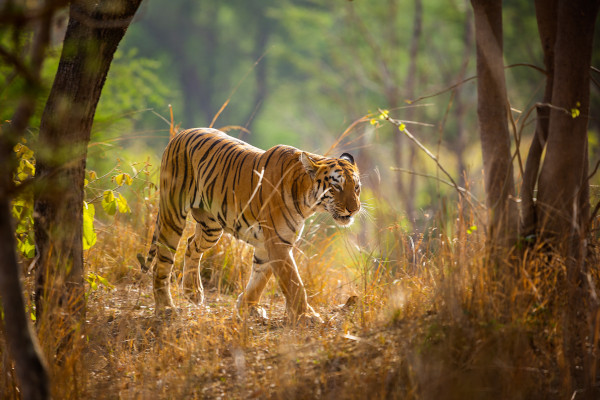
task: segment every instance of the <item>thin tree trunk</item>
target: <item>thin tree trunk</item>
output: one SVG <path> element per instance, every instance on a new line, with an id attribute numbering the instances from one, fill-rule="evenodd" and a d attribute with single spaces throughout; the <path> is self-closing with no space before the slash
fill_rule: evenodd
<path id="1" fill-rule="evenodd" d="M 536 14 L 539 33 L 543 52 L 546 71 L 546 85 L 542 103 L 537 109 L 537 117 L 534 137 L 530 146 L 523 176 L 521 212 L 521 227 L 524 237 L 534 234 L 537 228 L 537 220 L 536 206 L 534 202 L 534 192 L 537 181 L 542 153 L 548 136 L 550 109 L 547 105 L 551 103 L 554 78 L 554 48 L 556 40 L 558 18 L 557 13 L 557 0 L 535 0 Z"/>
<path id="2" fill-rule="evenodd" d="M 10 200 L 5 195 L 0 195 L 0 256 L 2 260 L 0 272 L 0 289 L 2 304 L 2 308 L 4 312 L 4 331 L 8 348 L 12 357 L 15 361 L 15 367 L 23 399 L 49 399 L 49 390 L 47 369 L 34 332 L 30 325 L 29 318 L 25 311 L 20 278 L 20 271 L 15 252 L 16 244 L 14 238 L 14 227 L 10 210 Z"/>
<path id="3" fill-rule="evenodd" d="M 417 63 L 419 51 L 419 45 L 422 32 L 422 15 L 423 11 L 422 0 L 414 0 L 414 4 L 413 27 L 409 51 L 409 62 L 404 87 L 404 96 L 409 99 L 414 98 L 415 86 L 417 75 Z M 415 218 L 415 208 L 414 204 L 416 184 L 416 178 L 413 174 L 405 175 L 399 172 L 396 176 L 396 188 L 397 192 L 403 200 L 406 213 L 412 224 Z M 401 168 L 412 169 L 416 156 L 416 149 L 412 146 L 408 146 L 405 137 L 393 128 L 395 156 L 396 164 Z M 396 84 L 386 89 L 386 95 L 389 106 L 392 110 L 397 108 L 400 102 L 399 99 L 400 91 Z M 414 120 L 414 108 L 408 108 L 403 119 L 410 120 Z M 390 12 L 396 19 L 397 13 L 397 2 L 393 2 L 394 8 L 390 7 Z M 392 41 L 392 48 L 397 48 L 401 45 Z M 392 26 L 398 26 L 395 22 Z"/>
<path id="4" fill-rule="evenodd" d="M 516 203 L 510 199 L 514 194 L 514 182 L 510 146 L 510 137 L 507 118 L 509 110 L 504 73 L 502 27 L 502 0 L 471 0 L 474 12 L 477 57 L 478 95 L 478 106 L 477 110 L 480 132 L 485 180 L 486 198 L 489 215 L 489 231 L 490 245 L 506 249 L 514 244 L 517 236 L 518 220 Z"/>
<path id="5" fill-rule="evenodd" d="M 465 118 L 466 108 L 463 99 L 463 88 L 462 85 L 456 88 L 454 96 L 455 110 L 455 116 L 457 127 L 457 138 L 454 148 L 457 159 L 458 171 L 460 175 L 459 180 L 459 185 L 465 188 L 465 173 L 466 167 L 464 159 L 464 153 L 467 143 L 467 130 L 465 127 Z M 465 79 L 470 59 L 473 43 L 473 21 L 472 12 L 467 11 L 464 23 L 464 34 L 463 38 L 464 42 L 463 61 L 461 68 L 456 81 L 461 82 Z"/>
<path id="6" fill-rule="evenodd" d="M 1 306 L 4 316 L 0 322 L 3 326 L 3 331 L 9 352 L 15 362 L 15 369 L 23 400 L 49 399 L 49 382 L 46 362 L 41 351 L 34 331 L 31 326 L 29 317 L 25 310 L 20 269 L 15 251 L 14 225 L 11 213 L 11 199 L 18 189 L 14 187 L 13 174 L 17 166 L 17 162 L 13 148 L 23 135 L 34 112 L 36 95 L 40 87 L 40 76 L 46 49 L 49 43 L 51 22 L 54 11 L 60 4 L 49 1 L 39 5 L 39 9 L 46 11 L 40 15 L 31 48 L 31 62 L 24 66 L 28 70 L 18 71 L 25 75 L 25 85 L 22 96 L 10 122 L 0 128 L 0 159 L 3 172 L 0 176 L 0 261 L 0 294 Z"/>
<path id="7" fill-rule="evenodd" d="M 243 120 L 245 123 L 245 128 L 252 132 L 252 126 L 256 117 L 260 111 L 267 95 L 267 60 L 263 57 L 265 53 L 271 32 L 271 28 L 263 13 L 259 13 L 255 26 L 256 32 L 255 36 L 253 56 L 257 63 L 255 67 L 255 85 L 254 100 L 251 104 L 252 108 Z M 243 134 L 239 136 L 243 139 Z"/>
<path id="8" fill-rule="evenodd" d="M 589 214 L 589 191 L 587 179 L 588 164 L 587 149 L 587 133 L 589 109 L 591 52 L 592 48 L 594 26 L 598 8 L 598 1 L 582 0 L 558 1 L 558 20 L 556 41 L 554 55 L 554 76 L 552 90 L 552 107 L 550 114 L 546 155 L 540 174 L 538 185 L 538 200 L 539 223 L 545 237 L 550 240 L 558 239 L 557 243 L 578 247 L 577 243 L 585 236 Z M 573 241 L 565 241 L 569 237 Z"/>
<path id="9" fill-rule="evenodd" d="M 70 17 L 57 74 L 42 116 L 37 151 L 37 176 L 40 182 L 35 194 L 35 232 L 38 260 L 36 272 L 36 309 L 39 316 L 47 317 L 46 310 L 55 305 L 62 305 L 67 310 L 59 314 L 73 319 L 72 327 L 83 320 L 84 310 L 82 227 L 83 186 L 88 142 L 95 110 L 114 54 L 141 0 L 107 0 L 96 3 L 75 0 L 70 7 Z"/>
<path id="10" fill-rule="evenodd" d="M 553 23 L 551 19 L 557 17 L 554 51 L 551 107 L 547 130 L 546 153 L 538 181 L 538 193 L 536 207 L 537 216 L 536 227 L 541 240 L 548 244 L 565 260 L 566 272 L 565 292 L 567 305 L 563 315 L 563 345 L 564 363 L 568 369 L 564 374 L 563 395 L 568 396 L 577 388 L 585 385 L 584 397 L 596 399 L 594 357 L 588 350 L 593 346 L 588 333 L 593 329 L 598 307 L 597 301 L 591 300 L 585 285 L 587 272 L 586 265 L 589 212 L 588 151 L 588 126 L 590 95 L 590 72 L 594 26 L 600 4 L 599 0 L 558 0 L 554 13 L 538 6 L 541 33 L 544 27 Z M 577 358 L 583 361 L 583 371 L 580 363 Z"/>

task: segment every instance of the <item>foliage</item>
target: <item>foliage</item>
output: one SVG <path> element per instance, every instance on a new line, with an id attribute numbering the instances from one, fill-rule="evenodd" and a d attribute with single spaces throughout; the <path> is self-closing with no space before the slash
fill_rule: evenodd
<path id="1" fill-rule="evenodd" d="M 29 187 L 19 191 L 17 196 L 13 199 L 11 212 L 16 222 L 16 227 L 15 231 L 18 251 L 27 258 L 32 258 L 35 254 L 35 244 L 33 232 L 33 193 Z M 20 186 L 31 181 L 35 174 L 35 161 L 33 151 L 27 147 L 25 139 L 23 142 L 16 145 L 14 149 L 18 162 L 18 166 L 13 178 L 15 185 Z"/>
<path id="2" fill-rule="evenodd" d="M 133 163 L 131 166 L 134 176 L 122 171 L 119 164 L 108 173 L 100 177 L 93 171 L 87 171 L 87 177 L 84 183 L 88 196 L 83 207 L 83 249 L 88 250 L 98 241 L 94 223 L 96 216 L 95 202 L 99 202 L 106 215 L 111 216 L 132 213 L 126 198 L 121 192 L 124 187 L 132 187 L 137 190 L 151 190 L 155 185 L 147 179 L 150 174 L 149 169 L 151 164 L 147 162 L 138 170 L 140 163 Z M 35 242 L 33 230 L 33 197 L 31 189 L 29 187 L 18 191 L 18 196 L 12 201 L 12 214 L 16 222 L 16 235 L 18 251 L 26 258 L 33 258 L 35 254 Z M 15 146 L 15 151 L 19 164 L 13 179 L 17 186 L 33 183 L 35 176 L 35 159 L 33 151 L 23 142 Z M 117 186 L 107 190 L 104 185 L 112 184 Z"/>

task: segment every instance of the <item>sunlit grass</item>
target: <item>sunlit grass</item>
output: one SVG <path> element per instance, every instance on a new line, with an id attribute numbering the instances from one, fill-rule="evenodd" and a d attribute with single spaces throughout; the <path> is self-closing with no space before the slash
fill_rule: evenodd
<path id="1" fill-rule="evenodd" d="M 274 279 L 268 286 L 262 300 L 271 320 L 239 319 L 234 313 L 235 299 L 248 281 L 252 248 L 226 235 L 202 260 L 206 302 L 199 308 L 186 301 L 180 287 L 183 245 L 176 255 L 172 293 L 180 314 L 167 318 L 155 317 L 150 274 L 142 274 L 134 255 L 147 251 L 156 210 L 151 200 L 130 203 L 134 213 L 97 227 L 98 243 L 86 253 L 86 271 L 105 278 L 115 288 L 99 283 L 95 287 L 87 286 L 87 324 L 74 330 L 66 325 L 51 332 L 40 330 L 40 339 L 51 366 L 53 397 L 58 398 L 130 398 L 135 399 L 174 398 L 345 398 L 451 399 L 562 398 L 567 364 L 564 353 L 565 267 L 560 258 L 541 254 L 535 247 L 524 250 L 519 262 L 490 263 L 485 244 L 485 228 L 464 204 L 456 204 L 453 215 L 431 217 L 428 228 L 413 234 L 398 215 L 381 212 L 360 220 L 351 229 L 338 229 L 327 216 L 310 219 L 294 254 L 311 303 L 327 322 L 322 326 L 285 326 L 284 299 Z M 4 374 L 0 383 L 7 398 L 17 398 L 13 372 Z M 76 343 L 69 354 L 59 352 L 66 337 Z M 590 331 L 589 316 L 581 315 L 581 330 Z M 597 272 L 591 271 L 590 279 L 597 283 Z M 183 237 L 194 231 L 190 223 Z M 591 256 L 595 256 L 596 245 L 590 245 Z"/>

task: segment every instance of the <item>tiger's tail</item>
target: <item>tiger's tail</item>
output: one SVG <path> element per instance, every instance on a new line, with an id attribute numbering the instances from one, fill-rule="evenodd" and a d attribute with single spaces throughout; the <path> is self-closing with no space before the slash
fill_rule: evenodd
<path id="1" fill-rule="evenodd" d="M 153 235 L 151 245 L 148 254 L 146 258 L 140 253 L 137 254 L 137 258 L 140 264 L 142 272 L 147 272 L 150 268 L 155 257 L 157 252 L 157 244 L 159 232 L 160 211 L 157 216 L 155 229 Z"/>

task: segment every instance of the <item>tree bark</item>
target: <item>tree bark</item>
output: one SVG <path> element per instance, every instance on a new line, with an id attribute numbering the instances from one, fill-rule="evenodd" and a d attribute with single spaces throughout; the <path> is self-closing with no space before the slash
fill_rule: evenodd
<path id="1" fill-rule="evenodd" d="M 20 271 L 15 252 L 16 244 L 14 238 L 14 227 L 10 210 L 10 198 L 0 194 L 0 256 L 2 260 L 0 272 L 0 293 L 2 297 L 2 309 L 4 313 L 4 333 L 6 338 L 7 346 L 14 361 L 21 392 L 24 400 L 45 399 L 49 398 L 49 391 L 47 367 L 33 330 L 30 325 L 29 319 L 26 313 L 22 293 L 22 287 L 20 279 Z"/>
<path id="2" fill-rule="evenodd" d="M 37 176 L 40 181 L 35 194 L 35 221 L 34 226 L 38 259 L 36 273 L 36 310 L 39 317 L 45 316 L 47 310 L 56 305 L 63 305 L 66 311 L 59 314 L 73 318 L 73 325 L 82 321 L 84 314 L 82 227 L 83 188 L 87 150 L 94 114 L 114 53 L 142 0 L 106 0 L 97 3 L 86 1 L 75 1 L 71 3 L 69 20 L 57 73 L 42 118 L 37 149 Z"/>
<path id="3" fill-rule="evenodd" d="M 489 215 L 489 233 L 490 245 L 505 248 L 512 246 L 516 241 L 518 225 L 518 217 L 516 204 L 511 198 L 514 194 L 514 183 L 508 123 L 509 106 L 506 91 L 503 58 L 502 17 L 502 0 L 471 0 L 474 13 L 476 45 L 478 86 L 477 84 L 478 104 L 477 110 L 484 166 L 486 198 Z"/>
<path id="4" fill-rule="evenodd" d="M 0 292 L 1 308 L 4 314 L 2 330 L 4 334 L 9 352 L 15 363 L 15 369 L 23 400 L 41 400 L 49 398 L 49 382 L 46 362 L 41 351 L 34 331 L 31 326 L 29 317 L 25 310 L 25 306 L 20 278 L 20 269 L 15 251 L 16 247 L 11 209 L 11 200 L 17 190 L 12 179 L 18 162 L 12 149 L 23 135 L 34 112 L 36 95 L 40 87 L 40 76 L 46 49 L 49 43 L 51 20 L 55 9 L 61 6 L 60 2 L 47 1 L 39 5 L 41 13 L 37 24 L 31 49 L 31 57 L 29 65 L 22 63 L 26 70 L 18 71 L 25 77 L 25 84 L 22 96 L 10 122 L 0 128 L 0 161 L 2 173 L 0 177 L 0 261 Z M 17 19 L 14 15 L 7 20 L 12 21 Z"/>
<path id="5" fill-rule="evenodd" d="M 404 87 L 404 97 L 412 100 L 415 96 L 415 85 L 417 77 L 417 64 L 419 52 L 419 45 L 422 34 L 423 7 L 422 0 L 414 0 L 413 26 L 409 50 L 409 60 Z M 396 173 L 396 191 L 403 200 L 406 214 L 412 224 L 415 220 L 415 203 L 416 175 Z M 394 138 L 394 156 L 397 167 L 410 170 L 414 164 L 416 156 L 416 149 L 412 146 L 405 146 L 408 142 L 403 134 L 399 133 L 396 128 L 392 126 L 392 134 Z M 391 110 L 397 109 L 400 104 L 400 89 L 391 78 L 385 86 L 386 99 Z M 396 1 L 390 1 L 390 18 L 394 18 L 392 26 L 397 29 L 398 24 L 396 20 L 398 14 L 397 9 L 400 4 Z M 415 120 L 415 108 L 408 108 L 403 119 L 410 120 Z M 393 32 L 391 48 L 398 48 L 402 46 L 396 41 L 397 37 Z"/>
<path id="6" fill-rule="evenodd" d="M 538 228 L 545 238 L 556 243 L 579 247 L 580 239 L 585 237 L 589 215 L 589 191 L 587 179 L 588 167 L 588 152 L 587 133 L 589 109 L 591 54 L 595 21 L 598 10 L 598 1 L 582 0 L 565 1 L 559 0 L 556 14 L 558 18 L 556 43 L 554 49 L 554 76 L 552 88 L 552 97 L 545 159 L 539 176 L 537 206 L 539 217 Z M 571 248 L 566 254 L 572 254 L 575 249 Z"/>
<path id="7" fill-rule="evenodd" d="M 459 177 L 458 186 L 466 187 L 465 175 L 466 167 L 464 158 L 464 154 L 467 144 L 467 135 L 468 131 L 465 126 L 465 118 L 466 108 L 463 99 L 463 85 L 456 87 L 454 94 L 455 113 L 454 114 L 456 122 L 457 137 L 453 147 L 457 160 Z M 471 54 L 473 43 L 473 19 L 471 11 L 467 11 L 465 17 L 463 42 L 464 40 L 463 63 L 455 82 L 461 82 L 465 79 Z M 464 1 L 468 4 L 468 0 Z"/>
<path id="8" fill-rule="evenodd" d="M 534 235 L 537 228 L 538 217 L 534 200 L 534 193 L 538 177 L 542 153 L 546 143 L 548 135 L 550 110 L 549 104 L 551 103 L 554 78 L 554 49 L 557 32 L 557 0 L 535 0 L 537 22 L 544 58 L 544 63 L 546 71 L 546 84 L 542 104 L 537 106 L 537 117 L 534 137 L 530 146 L 523 175 L 521 213 L 521 230 L 524 236 Z"/>

